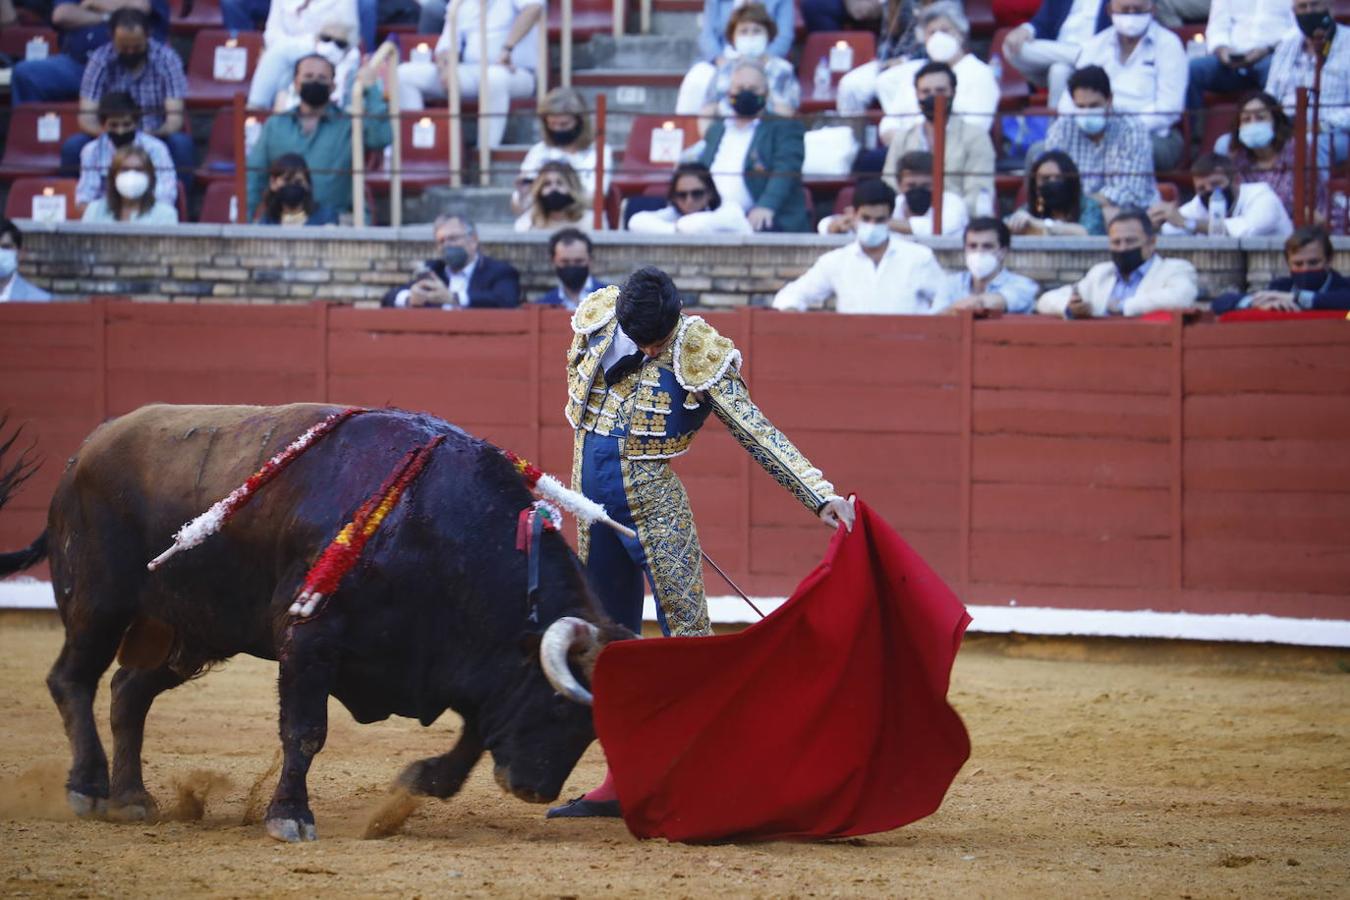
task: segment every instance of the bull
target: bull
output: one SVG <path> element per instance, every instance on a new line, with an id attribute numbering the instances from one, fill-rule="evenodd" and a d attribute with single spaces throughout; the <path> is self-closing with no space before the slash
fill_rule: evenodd
<path id="1" fill-rule="evenodd" d="M 408 765 L 398 780 L 414 793 L 447 799 L 457 791 L 484 752 L 490 752 L 501 788 L 528 802 L 552 801 L 594 736 L 586 686 L 595 658 L 606 642 L 633 636 L 598 613 L 577 558 L 557 532 L 544 533 L 539 548 L 539 588 L 530 607 L 526 557 L 515 548 L 517 516 L 533 499 L 517 472 L 496 448 L 439 419 L 391 409 L 351 417 L 298 458 L 217 534 L 151 572 L 145 563 L 170 544 L 174 531 L 239 485 L 291 440 L 338 410 L 322 404 L 293 404 L 284 407 L 149 405 L 97 428 L 70 461 L 55 490 L 45 531 L 25 550 L 0 556 L 0 577 L 49 558 L 53 587 L 66 638 L 47 680 L 73 752 L 66 793 L 75 812 L 138 820 L 156 814 L 142 775 L 143 726 L 155 697 L 239 653 L 278 661 L 282 768 L 264 820 L 268 834 L 283 841 L 314 840 L 317 834 L 307 795 L 306 773 L 326 739 L 327 697 L 336 697 L 361 724 L 403 715 L 429 726 L 448 708 L 464 720 L 460 738 L 447 753 Z M 318 615 L 299 622 L 288 611 L 311 563 L 406 451 L 443 435 L 425 468 L 369 542 L 360 561 Z M 120 664 L 111 682 L 112 773 L 96 729 L 92 706 L 99 679 L 116 657 Z M 0 485 L 0 506 L 16 484 Z"/>

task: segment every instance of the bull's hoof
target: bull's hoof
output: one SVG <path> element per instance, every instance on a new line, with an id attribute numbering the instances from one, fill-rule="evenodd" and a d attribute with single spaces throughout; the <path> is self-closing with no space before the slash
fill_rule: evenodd
<path id="1" fill-rule="evenodd" d="M 277 840 L 290 843 L 308 842 L 317 840 L 317 831 L 315 825 L 294 819 L 267 819 L 265 825 L 268 835 Z"/>
<path id="2" fill-rule="evenodd" d="M 158 807 L 153 799 L 147 795 L 137 798 L 111 802 L 108 807 L 107 816 L 110 820 L 118 822 L 140 822 L 153 821 L 158 818 Z"/>
<path id="3" fill-rule="evenodd" d="M 101 818 L 107 814 L 107 798 L 95 797 L 72 790 L 68 790 L 67 795 L 69 805 L 75 815 L 81 818 Z"/>
<path id="4" fill-rule="evenodd" d="M 596 801 L 588 800 L 583 797 L 578 797 L 562 805 L 550 808 L 546 814 L 546 818 L 591 817 L 621 817 L 622 814 L 618 800 L 602 801 Z"/>

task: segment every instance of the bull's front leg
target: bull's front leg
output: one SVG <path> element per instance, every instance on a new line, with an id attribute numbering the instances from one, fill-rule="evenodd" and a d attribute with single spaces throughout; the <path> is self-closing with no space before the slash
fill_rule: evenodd
<path id="1" fill-rule="evenodd" d="M 457 793 L 475 764 L 481 757 L 485 748 L 473 719 L 466 716 L 464 720 L 464 728 L 455 746 L 445 754 L 416 761 L 408 766 L 399 776 L 398 783 L 413 793 L 445 799 Z"/>
<path id="2" fill-rule="evenodd" d="M 313 814 L 309 807 L 306 778 L 313 758 L 323 747 L 326 739 L 328 698 L 333 685 L 339 660 L 340 623 L 338 614 L 331 613 L 312 620 L 293 624 L 282 644 L 279 679 L 280 733 L 283 750 L 283 765 L 277 786 L 266 815 L 265 823 L 268 834 L 279 840 L 292 842 L 317 840 Z"/>

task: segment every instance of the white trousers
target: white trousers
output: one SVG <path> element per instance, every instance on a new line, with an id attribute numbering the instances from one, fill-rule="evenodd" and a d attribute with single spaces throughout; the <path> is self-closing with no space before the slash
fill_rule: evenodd
<path id="1" fill-rule="evenodd" d="M 1081 49 L 1075 44 L 1046 40 L 1030 40 L 1024 43 L 1020 52 L 1005 59 L 1034 84 L 1048 88 L 1048 104 L 1051 109 L 1056 109 Z"/>
<path id="2" fill-rule="evenodd" d="M 481 94 L 479 89 L 480 67 L 478 63 L 461 63 L 458 67 L 458 76 L 462 97 L 479 97 L 481 110 L 488 115 L 488 146 L 497 148 L 502 142 L 506 128 L 511 99 L 532 96 L 535 91 L 535 76 L 532 70 L 519 67 L 512 69 L 499 65 L 489 65 L 487 72 L 487 90 Z M 403 111 L 424 109 L 426 99 L 446 99 L 447 91 L 434 62 L 407 62 L 398 67 L 400 108 Z"/>
<path id="3" fill-rule="evenodd" d="M 713 64 L 699 61 L 693 64 L 681 83 L 676 101 L 675 115 L 698 115 L 704 106 L 707 93 L 718 71 Z"/>
<path id="4" fill-rule="evenodd" d="M 863 114 L 877 97 L 876 86 L 881 64 L 874 60 L 855 68 L 845 74 L 838 82 L 836 108 L 841 116 L 858 116 Z"/>

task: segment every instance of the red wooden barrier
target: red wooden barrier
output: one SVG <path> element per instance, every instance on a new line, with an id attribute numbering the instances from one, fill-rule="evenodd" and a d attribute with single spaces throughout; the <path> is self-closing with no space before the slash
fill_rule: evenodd
<path id="1" fill-rule="evenodd" d="M 1350 326 L 1327 320 L 1186 326 L 1179 323 L 791 315 L 749 310 L 705 316 L 741 347 L 755 399 L 842 490 L 856 491 L 879 509 L 971 603 L 1103 609 L 1257 613 L 1350 620 Z M 38 442 L 46 466 L 0 516 L 0 549 L 24 545 L 44 527 L 46 503 L 65 462 L 97 422 L 154 401 L 271 404 L 307 399 L 427 410 L 532 458 L 564 478 L 570 473 L 570 431 L 562 417 L 564 351 L 570 338 L 568 316 L 551 310 L 441 312 L 330 307 L 171 306 L 102 301 L 90 304 L 0 305 L 0 406 Z M 710 421 L 693 452 L 675 463 L 689 487 L 705 547 L 743 587 L 758 595 L 784 595 L 819 555 L 829 534 L 751 463 L 717 423 Z M 727 592 L 709 572 L 712 593 Z"/>

